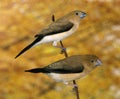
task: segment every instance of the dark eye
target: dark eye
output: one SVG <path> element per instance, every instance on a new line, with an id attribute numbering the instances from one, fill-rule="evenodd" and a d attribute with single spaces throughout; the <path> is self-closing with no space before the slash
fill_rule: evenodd
<path id="1" fill-rule="evenodd" d="M 78 15 L 77 11 L 76 14 L 77 15 Z"/>
<path id="2" fill-rule="evenodd" d="M 91 60 L 91 63 L 95 62 L 93 61 L 95 60 Z"/>

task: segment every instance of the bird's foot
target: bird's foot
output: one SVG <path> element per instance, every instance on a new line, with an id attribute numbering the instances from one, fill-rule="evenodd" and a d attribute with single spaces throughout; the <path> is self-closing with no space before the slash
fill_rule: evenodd
<path id="1" fill-rule="evenodd" d="M 73 84 L 68 82 L 64 82 L 64 84 L 69 85 L 74 87 L 72 88 L 77 88 L 79 86 L 77 84 Z"/>
<path id="2" fill-rule="evenodd" d="M 54 41 L 53 44 L 53 46 L 61 49 L 61 54 L 65 53 L 66 52 L 66 48 L 62 46 L 57 46 L 57 42 L 59 41 Z"/>
<path id="3" fill-rule="evenodd" d="M 77 84 L 73 84 L 73 88 L 72 91 L 75 92 L 78 87 L 78 85 Z"/>
<path id="4" fill-rule="evenodd" d="M 79 86 L 77 84 L 73 84 L 73 88 L 77 88 Z"/>
<path id="5" fill-rule="evenodd" d="M 75 93 L 73 92 L 76 92 L 76 90 L 78 87 L 78 85 L 77 84 L 73 84 L 66 82 L 64 82 L 65 84 L 73 87 L 71 91 L 71 92 Z"/>
<path id="6" fill-rule="evenodd" d="M 61 47 L 61 53 L 62 55 L 65 51 L 66 53 L 66 48 L 65 47 Z"/>
<path id="7" fill-rule="evenodd" d="M 62 53 L 66 52 L 66 48 L 64 47 L 58 46 L 54 46 L 61 49 L 61 50 L 60 54 L 64 54 Z"/>

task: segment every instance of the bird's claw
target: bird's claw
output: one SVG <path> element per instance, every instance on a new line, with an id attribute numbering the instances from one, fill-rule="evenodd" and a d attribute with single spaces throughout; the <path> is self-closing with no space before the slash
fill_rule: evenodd
<path id="1" fill-rule="evenodd" d="M 77 84 L 73 84 L 73 88 L 77 88 L 79 86 Z"/>
<path id="2" fill-rule="evenodd" d="M 73 93 L 76 89 L 77 87 L 78 89 L 78 85 L 77 84 L 73 84 Z"/>
<path id="3" fill-rule="evenodd" d="M 62 47 L 61 49 L 61 53 L 59 54 L 64 54 L 62 53 L 66 52 L 66 48 Z"/>

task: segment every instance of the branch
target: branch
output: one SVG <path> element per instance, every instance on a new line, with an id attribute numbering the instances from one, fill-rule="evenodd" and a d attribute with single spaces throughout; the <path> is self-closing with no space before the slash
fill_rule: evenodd
<path id="1" fill-rule="evenodd" d="M 80 99 L 79 94 L 78 87 L 75 80 L 73 80 L 74 88 L 76 94 L 76 98 L 79 99 Z M 66 50 L 62 50 L 62 53 L 64 53 L 64 56 L 67 57 L 68 57 L 68 54 Z M 66 49 L 63 44 L 61 40 L 60 43 L 61 47 Z M 54 23 L 55 19 L 55 16 L 53 14 L 52 16 L 52 20 Z M 76 85 L 76 86 L 75 87 L 75 85 Z"/>

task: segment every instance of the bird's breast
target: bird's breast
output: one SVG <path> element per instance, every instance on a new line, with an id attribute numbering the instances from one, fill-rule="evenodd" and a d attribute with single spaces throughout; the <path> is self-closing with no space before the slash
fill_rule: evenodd
<path id="1" fill-rule="evenodd" d="M 84 74 L 86 73 L 75 73 L 71 74 L 73 73 L 69 74 L 62 74 L 54 73 L 50 73 L 49 76 L 50 76 L 55 80 L 58 82 L 67 82 L 81 78 L 86 75 Z"/>
<path id="2" fill-rule="evenodd" d="M 69 36 L 75 32 L 77 30 L 78 26 L 76 25 L 75 25 L 69 30 L 61 33 L 57 33 L 52 35 L 45 36 L 40 42 L 41 43 L 46 43 L 55 41 L 59 41 Z"/>

